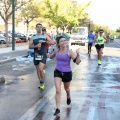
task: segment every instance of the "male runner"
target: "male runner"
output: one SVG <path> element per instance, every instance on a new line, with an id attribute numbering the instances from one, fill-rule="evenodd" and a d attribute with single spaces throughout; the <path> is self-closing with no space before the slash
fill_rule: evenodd
<path id="1" fill-rule="evenodd" d="M 36 25 L 36 35 L 31 38 L 29 44 L 29 48 L 33 48 L 34 50 L 34 64 L 36 67 L 37 73 L 40 83 L 38 87 L 42 89 L 44 89 L 44 81 L 45 83 L 44 73 L 43 71 L 45 67 L 47 56 L 46 57 L 47 53 L 46 44 L 54 44 L 54 43 L 51 39 L 47 34 L 42 34 L 42 25 L 43 24 L 39 23 L 37 24 Z"/>

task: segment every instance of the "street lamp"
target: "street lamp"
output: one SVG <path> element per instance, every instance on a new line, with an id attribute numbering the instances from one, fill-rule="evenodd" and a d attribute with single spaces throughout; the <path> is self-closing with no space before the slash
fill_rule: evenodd
<path id="1" fill-rule="evenodd" d="M 15 40 L 14 42 L 15 35 L 14 37 L 15 33 L 14 35 L 15 31 L 15 4 L 14 0 L 12 0 L 12 50 L 15 50 Z"/>

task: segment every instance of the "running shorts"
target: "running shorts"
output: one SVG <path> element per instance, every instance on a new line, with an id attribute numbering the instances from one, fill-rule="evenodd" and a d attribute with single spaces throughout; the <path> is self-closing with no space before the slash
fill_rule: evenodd
<path id="1" fill-rule="evenodd" d="M 42 60 L 35 60 L 35 56 L 34 59 L 33 63 L 34 61 L 34 65 L 38 65 L 40 62 L 44 64 L 46 64 L 47 56 L 45 55 L 44 54 Z"/>
<path id="2" fill-rule="evenodd" d="M 95 45 L 96 49 L 97 49 L 101 50 L 99 49 L 104 48 L 104 44 L 97 44 Z"/>
<path id="3" fill-rule="evenodd" d="M 68 72 L 62 72 L 56 69 L 54 71 L 54 77 L 60 77 L 62 80 L 62 82 L 70 82 L 72 79 L 72 71 Z"/>

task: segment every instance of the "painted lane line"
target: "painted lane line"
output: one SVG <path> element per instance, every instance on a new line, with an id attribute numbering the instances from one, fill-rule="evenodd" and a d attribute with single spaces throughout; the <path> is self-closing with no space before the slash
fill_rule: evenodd
<path id="1" fill-rule="evenodd" d="M 25 114 L 21 116 L 18 120 L 32 120 L 37 116 L 39 112 L 43 110 L 48 104 L 51 99 L 52 99 L 54 95 L 55 87 L 53 87 L 53 88 L 48 91 L 50 92 L 47 92 L 43 98 L 42 98 L 29 109 Z"/>

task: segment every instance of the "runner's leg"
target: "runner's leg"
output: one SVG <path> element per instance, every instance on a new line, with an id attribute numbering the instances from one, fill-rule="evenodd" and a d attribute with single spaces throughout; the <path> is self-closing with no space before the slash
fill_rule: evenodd
<path id="1" fill-rule="evenodd" d="M 61 95 L 61 89 L 62 79 L 59 77 L 55 77 L 54 80 L 56 91 L 55 99 L 56 103 L 56 107 L 59 109 L 60 109 L 60 105 Z"/>
<path id="2" fill-rule="evenodd" d="M 45 84 L 44 71 L 45 64 L 40 62 L 39 64 L 40 76 L 41 77 L 39 86 L 37 87 L 43 89 L 45 88 Z"/>
<path id="3" fill-rule="evenodd" d="M 39 79 L 40 81 L 41 79 L 40 70 L 39 69 L 39 65 L 36 65 L 37 75 Z"/>
<path id="4" fill-rule="evenodd" d="M 91 53 L 92 43 L 91 45 L 90 43 L 90 55 Z"/>
<path id="5" fill-rule="evenodd" d="M 102 60 L 103 48 L 101 48 L 100 51 L 100 60 Z"/>
<path id="6" fill-rule="evenodd" d="M 40 62 L 39 65 L 40 74 L 41 80 L 44 80 L 44 71 L 43 71 L 45 67 L 45 64 Z"/>
<path id="7" fill-rule="evenodd" d="M 71 103 L 70 90 L 70 82 L 64 82 L 64 88 L 66 92 L 67 96 L 67 104 L 69 105 Z"/>

